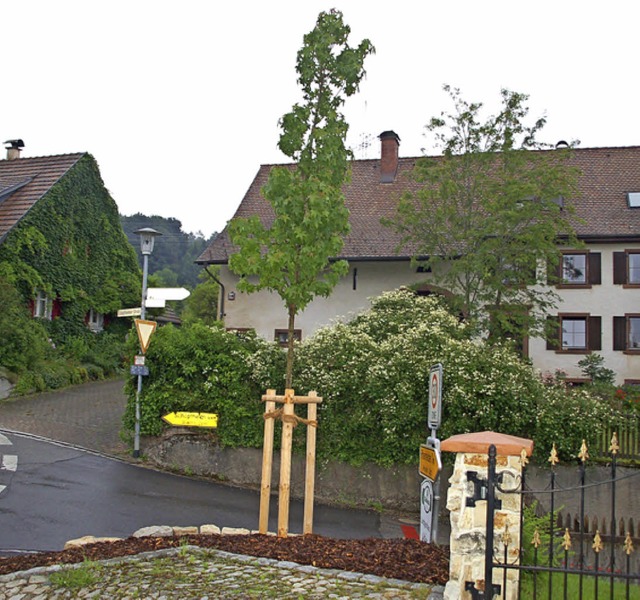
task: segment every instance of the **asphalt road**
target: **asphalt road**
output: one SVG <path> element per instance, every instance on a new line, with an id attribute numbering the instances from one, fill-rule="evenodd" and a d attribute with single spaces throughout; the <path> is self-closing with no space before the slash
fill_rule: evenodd
<path id="1" fill-rule="evenodd" d="M 30 551 L 60 550 L 67 540 L 85 535 L 127 537 L 139 528 L 154 525 L 189 526 L 208 524 L 256 529 L 259 510 L 259 495 L 255 491 L 227 486 L 208 481 L 179 476 L 138 466 L 65 445 L 58 444 L 24 435 L 4 432 L 4 437 L 11 443 L 0 446 L 3 456 L 17 457 L 10 461 L 16 470 L 0 469 L 0 485 L 6 486 L 0 493 L 0 554 Z M 354 510 L 316 505 L 314 532 L 326 536 L 351 538 L 380 536 L 380 516 L 370 511 Z M 291 507 L 291 533 L 297 533 L 295 523 L 302 523 L 303 503 L 293 501 Z M 271 516 L 270 530 L 276 531 L 277 517 L 275 510 Z"/>

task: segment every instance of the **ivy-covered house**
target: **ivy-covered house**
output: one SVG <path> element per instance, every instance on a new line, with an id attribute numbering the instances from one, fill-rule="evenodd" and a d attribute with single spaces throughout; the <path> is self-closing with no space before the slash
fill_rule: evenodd
<path id="1" fill-rule="evenodd" d="M 139 304 L 140 290 L 139 268 L 134 250 L 128 242 L 120 224 L 117 206 L 105 186 L 94 158 L 88 152 L 42 157 L 21 157 L 22 140 L 9 141 L 7 158 L 0 161 L 0 279 L 16 287 L 30 307 L 33 317 L 45 321 L 54 341 L 89 329 L 99 331 L 108 326 L 109 318 L 120 308 Z"/>

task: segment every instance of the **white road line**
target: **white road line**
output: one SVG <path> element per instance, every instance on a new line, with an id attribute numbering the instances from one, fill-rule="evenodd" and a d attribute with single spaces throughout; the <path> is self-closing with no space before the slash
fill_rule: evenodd
<path id="1" fill-rule="evenodd" d="M 17 468 L 18 461 L 18 457 L 15 455 L 4 455 L 2 458 L 2 462 L 0 465 L 0 470 L 14 471 L 15 472 Z"/>
<path id="2" fill-rule="evenodd" d="M 0 486 L 0 495 L 3 492 L 6 487 L 7 486 L 1 485 Z"/>
<path id="3" fill-rule="evenodd" d="M 0 445 L 12 445 L 12 443 L 7 437 L 2 434 L 0 434 Z"/>

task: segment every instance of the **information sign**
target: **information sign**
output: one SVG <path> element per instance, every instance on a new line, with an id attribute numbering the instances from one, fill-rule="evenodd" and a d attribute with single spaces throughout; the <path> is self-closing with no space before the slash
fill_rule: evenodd
<path id="1" fill-rule="evenodd" d="M 149 374 L 149 369 L 147 366 L 141 365 L 131 365 L 130 370 L 131 375 L 148 376 Z"/>
<path id="2" fill-rule="evenodd" d="M 427 543 L 431 543 L 433 530 L 434 508 L 434 500 L 433 482 L 428 479 L 423 479 L 421 486 L 421 492 L 420 497 L 421 501 L 420 522 L 420 540 Z"/>
<path id="3" fill-rule="evenodd" d="M 435 481 L 442 465 L 437 450 L 426 445 L 422 444 L 420 447 L 420 452 L 419 471 L 422 476 L 428 478 L 433 481 Z"/>
<path id="4" fill-rule="evenodd" d="M 218 423 L 218 415 L 214 413 L 190 412 L 172 412 L 162 417 L 163 420 L 171 425 L 177 426 L 194 427 L 199 427 L 216 428 Z"/>
<path id="5" fill-rule="evenodd" d="M 442 364 L 439 363 L 430 369 L 429 383 L 429 398 L 428 421 L 428 427 L 431 429 L 436 429 L 441 425 L 442 407 L 442 388 L 443 368 Z"/>

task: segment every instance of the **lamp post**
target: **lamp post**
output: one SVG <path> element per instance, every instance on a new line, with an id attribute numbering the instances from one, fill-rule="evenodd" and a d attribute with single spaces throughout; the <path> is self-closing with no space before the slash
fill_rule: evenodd
<path id="1" fill-rule="evenodd" d="M 162 235 L 161 233 L 151 228 L 146 227 L 137 230 L 133 233 L 140 235 L 140 245 L 143 258 L 143 274 L 142 287 L 141 310 L 141 319 L 145 320 L 146 312 L 147 280 L 148 278 L 148 258 L 154 249 L 155 237 Z M 135 420 L 134 445 L 133 458 L 139 458 L 140 454 L 140 398 L 142 387 L 142 375 L 138 374 L 137 388 L 135 406 Z M 143 352 L 141 347 L 141 354 Z"/>

